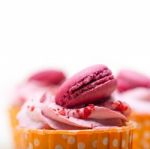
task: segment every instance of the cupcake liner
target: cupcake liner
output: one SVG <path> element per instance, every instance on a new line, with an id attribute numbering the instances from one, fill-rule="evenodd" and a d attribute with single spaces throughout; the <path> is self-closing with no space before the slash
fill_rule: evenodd
<path id="1" fill-rule="evenodd" d="M 111 128 L 103 130 L 40 130 L 26 129 L 22 128 L 18 128 L 17 133 L 18 148 L 16 149 L 132 149 L 132 144 L 133 132 L 134 128 L 132 123 L 127 126 Z"/>
<path id="2" fill-rule="evenodd" d="M 18 120 L 16 118 L 17 115 L 20 110 L 20 107 L 18 106 L 13 106 L 9 107 L 8 113 L 9 115 L 10 125 L 12 133 L 11 131 L 12 135 L 12 137 L 14 144 L 15 148 L 16 148 L 18 144 L 16 140 L 17 136 L 18 137 L 16 129 L 18 125 Z"/>
<path id="3" fill-rule="evenodd" d="M 17 115 L 20 110 L 20 107 L 18 106 L 13 106 L 9 107 L 9 117 L 12 130 L 13 129 L 18 125 L 18 120 L 16 118 Z"/>
<path id="4" fill-rule="evenodd" d="M 137 129 L 134 130 L 133 141 L 133 149 L 150 149 L 150 114 L 146 114 L 136 113 L 135 112 L 131 115 L 131 119 L 135 121 L 136 121 L 137 125 Z"/>

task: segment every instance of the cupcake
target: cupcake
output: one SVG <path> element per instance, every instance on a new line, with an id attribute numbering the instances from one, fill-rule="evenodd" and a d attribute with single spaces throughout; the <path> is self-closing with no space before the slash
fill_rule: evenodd
<path id="1" fill-rule="evenodd" d="M 53 70 L 49 69 L 51 70 L 46 70 L 40 71 L 36 73 L 31 76 L 26 80 L 17 86 L 14 91 L 12 97 L 13 97 L 9 108 L 9 114 L 11 125 L 12 130 L 13 134 L 15 134 L 14 132 L 16 129 L 17 124 L 18 126 L 18 120 L 17 122 L 16 116 L 19 111 L 23 105 L 27 100 L 31 98 L 35 98 L 41 96 L 46 92 L 53 95 L 55 94 L 59 85 L 65 80 L 65 77 L 64 73 L 58 70 Z M 15 136 L 14 137 L 15 139 Z"/>
<path id="2" fill-rule="evenodd" d="M 150 149 L 150 79 L 149 77 L 134 71 L 128 70 L 121 70 L 117 77 L 118 81 L 118 92 L 117 94 L 116 92 L 114 97 L 122 100 L 122 101 L 126 101 L 130 105 L 133 110 L 130 119 L 136 121 L 138 125 L 138 129 L 135 131 L 134 136 L 134 143 L 133 148 L 136 149 Z"/>
<path id="3" fill-rule="evenodd" d="M 63 83 L 60 87 L 55 95 L 50 95 L 46 93 L 43 96 L 29 100 L 23 105 L 17 117 L 19 122 L 19 124 L 16 132 L 17 136 L 16 140 L 18 144 L 18 149 L 62 149 L 120 149 L 132 149 L 132 138 L 134 126 L 132 122 L 128 121 L 128 117 L 131 111 L 130 107 L 126 103 L 113 99 L 111 96 L 116 87 L 116 80 L 113 76 L 111 72 L 106 66 L 102 65 L 96 65 L 87 68 L 81 71 L 70 78 Z"/>

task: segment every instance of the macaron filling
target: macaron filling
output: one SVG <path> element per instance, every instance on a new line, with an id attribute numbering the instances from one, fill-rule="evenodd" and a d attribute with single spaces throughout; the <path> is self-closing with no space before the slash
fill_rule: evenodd
<path id="1" fill-rule="evenodd" d="M 87 91 L 91 90 L 97 86 L 98 85 L 102 85 L 108 81 L 112 80 L 113 79 L 114 79 L 110 71 L 106 69 L 107 70 L 96 72 L 93 74 L 87 76 L 81 80 L 80 80 L 69 89 L 67 93 L 69 94 L 64 97 L 65 98 L 71 99 L 74 98 L 83 93 Z"/>

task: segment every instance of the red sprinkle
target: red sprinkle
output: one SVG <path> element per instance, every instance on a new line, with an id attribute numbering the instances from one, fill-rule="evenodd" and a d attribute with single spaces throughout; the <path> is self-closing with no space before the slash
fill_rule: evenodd
<path id="1" fill-rule="evenodd" d="M 72 116 L 75 116 L 75 112 L 71 113 L 74 115 Z"/>
<path id="2" fill-rule="evenodd" d="M 34 111 L 35 107 L 33 106 L 31 106 L 30 109 L 31 112 Z"/>
<path id="3" fill-rule="evenodd" d="M 24 97 L 20 97 L 20 101 L 25 102 L 26 100 L 26 98 Z"/>
<path id="4" fill-rule="evenodd" d="M 63 109 L 59 111 L 59 115 L 60 114 L 64 116 L 66 115 L 66 113 L 64 109 Z"/>
<path id="5" fill-rule="evenodd" d="M 49 125 L 47 124 L 46 123 L 43 127 L 43 129 L 50 129 Z"/>
<path id="6" fill-rule="evenodd" d="M 40 100 L 41 103 L 45 102 L 46 98 L 46 93 L 44 94 L 43 95 Z"/>
<path id="7" fill-rule="evenodd" d="M 85 107 L 83 113 L 84 111 L 83 116 L 84 117 L 82 118 L 87 119 L 90 114 L 91 114 L 92 110 L 91 108 Z"/>
<path id="8" fill-rule="evenodd" d="M 89 104 L 88 107 L 93 110 L 95 109 L 95 106 L 93 104 Z"/>
<path id="9" fill-rule="evenodd" d="M 75 110 L 77 111 L 75 112 L 80 113 L 80 110 L 78 109 Z"/>
<path id="10" fill-rule="evenodd" d="M 119 101 L 116 106 L 117 106 L 116 109 L 117 110 L 122 112 L 127 110 L 128 108 L 128 106 L 123 104 L 123 103 Z"/>

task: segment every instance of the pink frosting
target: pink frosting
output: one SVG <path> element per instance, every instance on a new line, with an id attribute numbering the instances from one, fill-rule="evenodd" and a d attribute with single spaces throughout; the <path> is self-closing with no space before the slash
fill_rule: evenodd
<path id="1" fill-rule="evenodd" d="M 86 129 L 95 129 L 99 128 L 104 129 L 104 128 L 120 126 L 124 125 L 127 120 L 127 116 L 130 112 L 130 108 L 127 106 L 121 106 L 120 101 L 119 103 L 114 101 L 113 99 L 107 102 L 102 105 L 95 105 L 91 104 L 77 109 L 70 109 L 64 108 L 60 106 L 55 103 L 54 96 L 49 94 L 45 94 L 39 99 L 40 98 L 35 98 L 32 100 L 28 100 L 23 106 L 17 117 L 19 121 L 19 125 L 20 127 L 33 128 L 45 128 L 49 127 L 53 129 L 65 130 Z M 117 107 L 126 108 L 124 112 L 121 112 L 117 111 Z"/>
<path id="2" fill-rule="evenodd" d="M 131 108 L 137 112 L 144 113 L 150 113 L 150 90 L 149 88 L 141 87 L 136 87 L 138 88 L 131 89 L 125 92 L 121 93 L 115 92 L 113 96 L 115 97 L 113 98 L 119 99 L 119 100 L 127 102 L 131 107 Z"/>
<path id="3" fill-rule="evenodd" d="M 43 95 L 43 93 L 48 92 L 52 93 L 50 94 L 55 94 L 56 91 L 58 87 L 54 85 L 52 86 L 48 86 L 40 85 L 42 84 L 35 81 L 32 81 L 28 82 L 30 81 L 26 82 L 26 81 L 16 87 L 15 91 L 13 93 L 13 98 L 11 102 L 12 105 L 22 106 L 31 96 L 33 99 L 39 97 Z"/>

